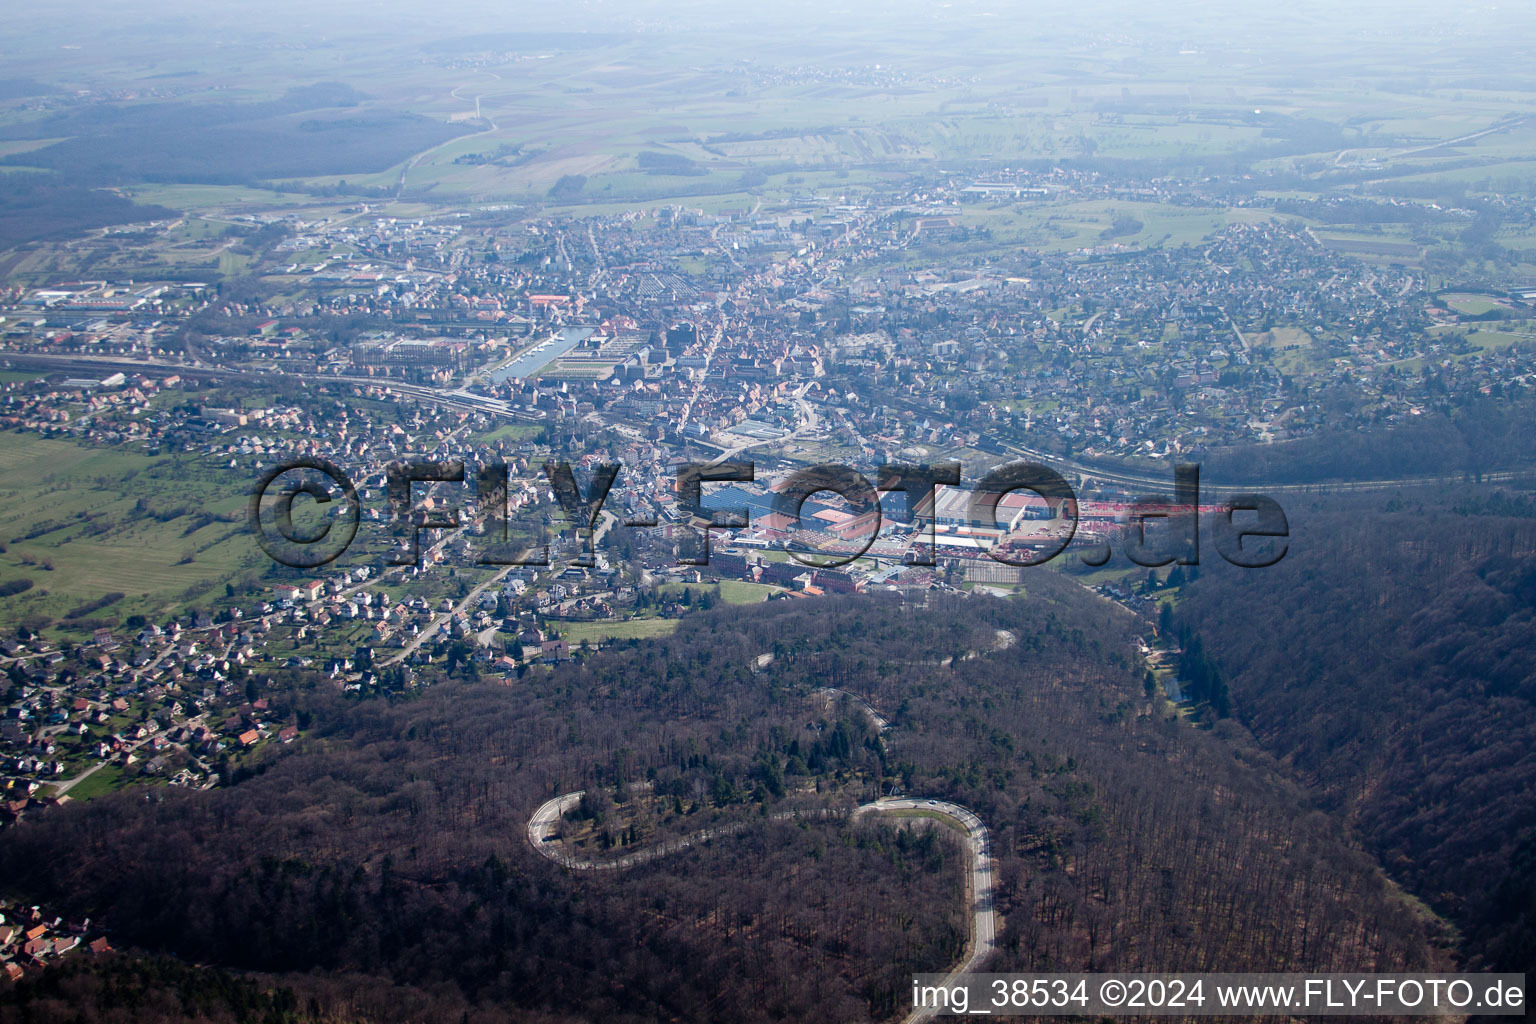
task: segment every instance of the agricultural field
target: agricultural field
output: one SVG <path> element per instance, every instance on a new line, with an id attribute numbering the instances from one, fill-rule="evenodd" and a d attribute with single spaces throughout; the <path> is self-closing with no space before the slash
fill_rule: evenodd
<path id="1" fill-rule="evenodd" d="M 1400 263 L 1415 263 L 1423 256 L 1423 246 L 1410 241 L 1402 241 L 1380 236 L 1347 235 L 1334 230 L 1316 232 L 1315 236 L 1322 245 L 1334 250 L 1368 260 L 1382 260 Z"/>
<path id="2" fill-rule="evenodd" d="M 101 617 L 118 620 L 130 614 L 158 615 L 178 610 L 188 596 L 261 568 L 260 554 L 245 525 L 245 478 L 204 458 L 145 455 L 122 450 L 91 448 L 27 434 L 8 434 L 0 450 L 0 532 L 0 585 L 29 585 L 27 590 L 0 599 L 13 621 L 44 617 L 64 620 L 63 632 L 84 631 L 84 622 Z M 114 594 L 119 597 L 96 608 L 97 603 Z"/>

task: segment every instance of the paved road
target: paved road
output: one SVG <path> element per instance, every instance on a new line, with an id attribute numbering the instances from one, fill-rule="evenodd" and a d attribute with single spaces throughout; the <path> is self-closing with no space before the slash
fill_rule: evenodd
<path id="1" fill-rule="evenodd" d="M 408 175 L 421 160 L 433 153 L 450 145 L 497 132 L 499 128 L 494 120 L 487 119 L 489 127 L 483 130 L 454 138 L 430 147 L 414 155 L 407 160 L 400 173 L 394 199 L 399 200 L 407 183 Z M 480 105 L 481 95 L 475 97 L 477 118 L 481 116 Z M 452 93 L 457 94 L 457 87 Z"/>
<path id="2" fill-rule="evenodd" d="M 54 787 L 52 795 L 61 798 L 77 785 L 111 763 L 122 754 L 115 754 L 111 757 L 101 760 L 69 779 L 50 784 Z M 157 731 L 130 744 L 125 748 L 126 752 L 132 754 L 158 737 L 164 737 L 164 733 Z M 176 724 L 177 729 L 183 726 L 192 728 L 206 724 L 207 713 L 205 712 Z M 186 750 L 185 744 L 172 744 L 179 749 Z"/>
<path id="3" fill-rule="evenodd" d="M 867 700 L 859 695 L 849 691 L 833 687 L 822 687 L 818 692 L 830 695 L 840 695 L 845 696 L 858 703 L 874 725 L 879 733 L 884 734 L 891 728 L 891 723 L 877 712 Z"/>
<path id="4" fill-rule="evenodd" d="M 995 908 L 996 875 L 994 862 L 990 855 L 990 834 L 983 821 L 969 809 L 951 802 L 914 798 L 887 798 L 859 807 L 855 814 L 915 811 L 941 814 L 959 823 L 966 831 L 971 863 L 967 888 L 967 897 L 973 912 L 972 932 L 965 959 L 952 969 L 945 984 L 950 984 L 960 975 L 975 971 L 995 949 L 1000 926 Z M 907 1023 L 925 1020 L 935 1015 L 936 1007 L 916 1009 L 906 1018 Z"/>
<path id="5" fill-rule="evenodd" d="M 69 368 L 81 366 L 141 373 L 193 373 L 208 377 L 255 379 L 268 376 L 319 383 L 338 383 L 387 388 L 404 397 L 463 411 L 473 411 L 520 421 L 541 422 L 536 418 L 499 400 L 390 379 L 282 372 L 260 369 L 194 366 L 162 360 L 133 361 L 128 358 L 0 352 L 0 363 Z M 1322 480 L 1310 483 L 1257 482 L 1224 484 L 1202 479 L 1202 494 L 1213 495 L 1259 492 L 1271 494 L 1385 490 L 1402 487 L 1453 486 L 1466 482 L 1469 471 L 1365 480 Z M 1060 471 L 1124 486 L 1146 488 L 1153 492 L 1167 492 L 1172 484 L 1172 471 L 1130 470 L 1081 460 L 1016 444 L 1003 443 L 1005 452 L 1044 463 Z M 1531 469 L 1488 471 L 1479 476 L 1482 483 L 1507 482 L 1528 477 Z M 756 442 L 731 451 L 740 451 L 759 446 Z"/>
<path id="6" fill-rule="evenodd" d="M 1411 148 L 1393 150 L 1381 155 L 1378 159 L 1385 160 L 1392 160 L 1425 153 L 1478 139 L 1488 135 L 1518 127 L 1525 123 L 1526 118 L 1517 118 L 1476 132 Z M 1341 150 L 1333 163 L 1337 167 L 1342 166 L 1349 153 L 1366 151 L 1358 148 Z"/>
<path id="7" fill-rule="evenodd" d="M 973 911 L 973 922 L 965 958 L 950 971 L 950 978 L 975 970 L 994 950 L 1000 926 L 995 908 L 996 872 L 990 853 L 990 834 L 983 821 L 970 809 L 946 801 L 905 797 L 879 799 L 854 809 L 854 818 L 870 814 L 929 814 L 942 816 L 960 825 L 964 830 L 971 863 L 967 878 L 967 900 Z M 566 854 L 552 843 L 553 832 L 562 815 L 576 805 L 585 791 L 575 791 L 549 799 L 534 812 L 527 825 L 528 842 L 543 856 L 573 871 L 619 871 L 749 827 L 753 821 L 747 820 L 705 830 L 609 861 L 581 859 Z M 934 1008 L 916 1009 L 905 1019 L 911 1023 L 932 1017 Z M 800 812 L 781 812 L 771 817 L 782 820 L 800 816 Z M 821 811 L 810 816 L 827 817 L 833 812 Z"/>
<path id="8" fill-rule="evenodd" d="M 380 663 L 381 667 L 393 666 L 405 660 L 433 636 L 447 623 L 477 600 L 486 589 L 502 581 L 515 566 L 507 566 L 498 571 L 494 576 L 475 587 L 449 611 L 438 613 L 424 630 L 393 656 Z"/>

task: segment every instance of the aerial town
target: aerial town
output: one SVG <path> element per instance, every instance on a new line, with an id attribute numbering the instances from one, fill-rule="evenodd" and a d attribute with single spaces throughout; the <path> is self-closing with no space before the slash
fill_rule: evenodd
<path id="1" fill-rule="evenodd" d="M 261 472 L 298 455 L 330 460 L 357 482 L 364 531 L 342 558 L 308 572 L 246 557 L 235 584 L 189 592 L 178 615 L 133 614 L 117 630 L 91 620 L 121 594 L 70 611 L 71 631 L 20 628 L 0 642 L 9 691 L 0 730 L 1 824 L 132 778 L 201 789 L 231 783 L 308 727 L 281 683 L 296 671 L 319 671 L 341 694 L 404 693 L 446 673 L 518 677 L 611 643 L 661 634 L 693 608 L 871 590 L 1019 589 L 1028 573 L 1006 557 L 1045 547 L 1113 551 L 1135 498 L 1167 473 L 1147 466 L 1198 461 L 1213 448 L 1302 437 L 1324 428 L 1398 423 L 1466 396 L 1532 387 L 1536 353 L 1528 342 L 1481 332 L 1492 320 L 1529 316 L 1536 292 L 1513 290 L 1477 307 L 1427 291 L 1424 270 L 1379 247 L 1373 260 L 1269 209 L 1176 245 L 1131 248 L 1114 241 L 1142 224 L 1118 224 L 1086 246 L 1054 253 L 998 243 L 981 210 L 1065 198 L 1185 205 L 1209 200 L 1198 183 L 1116 181 L 1098 174 L 1001 172 L 984 180 L 948 177 L 899 190 L 811 196 L 715 213 L 675 206 L 586 218 L 520 219 L 475 209 L 412 220 L 377 215 L 363 202 L 330 219 L 231 220 L 230 239 L 260 238 L 265 295 L 240 295 L 199 280 L 57 280 L 0 296 L 0 429 L 111 450 L 170 456 L 230 504 L 199 512 L 187 530 L 223 530 L 182 562 L 248 533 L 241 497 Z M 878 465 L 959 463 L 965 481 L 914 505 L 889 493 L 874 516 L 837 500 L 804 502 L 797 519 L 775 503 L 774 481 L 792 469 L 831 462 L 873 478 Z M 988 521 L 974 512 L 971 487 L 989 468 L 1023 457 L 1057 460 L 1082 496 L 1071 529 L 1036 495 L 1006 494 Z M 410 460 L 508 465 L 506 491 L 480 496 L 471 483 L 432 483 L 410 511 L 389 507 L 389 467 Z M 566 461 L 586 480 L 603 463 L 621 467 L 600 517 L 585 528 L 563 516 L 544 467 Z M 705 491 L 707 509 L 744 516 L 735 527 L 702 526 L 676 499 L 679 466 L 747 462 L 755 468 Z M 194 515 L 166 497 L 175 479 L 141 472 L 131 521 Z M 459 516 L 420 547 L 390 523 L 437 509 Z M 485 559 L 485 535 L 499 526 L 522 541 L 519 558 Z M 92 525 L 82 512 L 43 520 L 13 543 Z M 1145 609 L 1142 593 L 1104 582 L 1104 595 Z M 108 233 L 58 246 L 75 254 L 113 242 Z M 141 231 L 172 238 L 183 225 L 169 221 Z M 1448 208 L 1433 215 L 1454 223 L 1473 214 Z"/>
<path id="2" fill-rule="evenodd" d="M 1517 1017 L 1536 948 L 1536 156 L 1529 32 L 1508 5 L 823 3 L 591 0 L 574 5 L 59 0 L 7 10 L 0 92 L 0 1024 L 785 1024 L 910 1024 L 973 1013 L 1117 1020 L 1137 1013 Z"/>

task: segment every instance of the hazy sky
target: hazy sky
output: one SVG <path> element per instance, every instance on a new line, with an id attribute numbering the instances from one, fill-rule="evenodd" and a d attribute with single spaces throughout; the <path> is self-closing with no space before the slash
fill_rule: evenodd
<path id="1" fill-rule="evenodd" d="M 1301 79 L 1348 75 L 1363 68 L 1405 79 L 1438 71 L 1524 77 L 1536 74 L 1536 0 L 1497 4 L 1274 2 L 1084 0 L 1073 4 L 960 0 L 936 3 L 910 0 L 786 0 L 769 4 L 714 0 L 581 0 L 562 4 L 468 0 L 429 3 L 368 0 L 235 0 L 64 0 L 46 5 L 13 5 L 0 44 L 0 78 L 27 77 L 65 88 L 89 88 L 144 79 L 213 52 L 220 57 L 196 68 L 204 77 L 241 64 L 242 53 L 279 54 L 294 75 L 344 79 L 359 60 L 412 60 L 425 44 L 457 38 L 466 52 L 480 36 L 495 37 L 488 50 L 518 49 L 505 39 L 527 34 L 530 47 L 559 47 L 537 36 L 548 32 L 621 33 L 645 44 L 627 59 L 643 61 L 648 53 L 681 57 L 689 64 L 724 64 L 738 59 L 839 65 L 887 62 L 918 72 L 973 69 L 1073 55 L 1089 73 L 1098 55 L 1121 76 L 1138 74 L 1128 60 L 1194 53 L 1221 67 L 1262 67 L 1272 79 L 1292 72 Z"/>
<path id="2" fill-rule="evenodd" d="M 1259 33 L 1248 42 L 1264 45 L 1263 29 L 1307 32 L 1321 45 L 1329 34 L 1414 40 L 1427 31 L 1452 37 L 1500 39 L 1531 45 L 1536 2 L 1469 4 L 1380 2 L 1342 3 L 1315 0 L 1281 3 L 1259 0 L 1146 3 L 1142 0 L 1091 0 L 1069 4 L 996 0 L 948 0 L 938 3 L 909 0 L 786 0 L 770 4 L 721 0 L 583 0 L 560 4 L 463 0 L 426 4 L 414 2 L 271 0 L 209 3 L 196 0 L 64 0 L 46 5 L 16 5 L 7 15 L 10 39 L 0 43 L 6 49 L 75 34 L 180 26 L 231 32 L 286 32 L 299 41 L 304 33 L 369 36 L 394 33 L 417 39 L 474 32 L 543 31 L 631 31 L 768 30 L 783 33 L 833 31 L 867 34 L 942 29 L 1019 33 L 1022 42 L 1041 31 L 1066 32 L 1089 38 L 1137 33 L 1219 35 L 1224 43 L 1240 42 L 1245 32 Z"/>

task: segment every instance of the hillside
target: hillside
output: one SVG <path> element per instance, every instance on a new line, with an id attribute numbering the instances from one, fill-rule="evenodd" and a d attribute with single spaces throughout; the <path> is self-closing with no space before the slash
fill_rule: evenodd
<path id="1" fill-rule="evenodd" d="M 1291 551 L 1278 566 L 1261 572 L 1205 572 L 1190 587 L 1179 612 L 1226 672 L 1236 712 L 1265 747 L 1364 835 L 1389 872 L 1467 930 L 1469 952 L 1502 970 L 1525 970 L 1536 964 L 1536 909 L 1531 896 L 1536 878 L 1536 809 L 1527 798 L 1536 776 L 1536 520 L 1499 513 L 1528 512 L 1528 502 L 1519 495 L 1471 490 L 1449 498 L 1439 495 L 1326 501 L 1294 519 Z"/>
<path id="2" fill-rule="evenodd" d="M 969 926 L 959 894 L 963 854 L 946 832 L 903 831 L 891 820 L 846 820 L 836 812 L 895 787 L 972 807 L 992 828 L 1004 925 L 995 969 L 1402 969 L 1444 962 L 1426 936 L 1426 921 L 1394 893 L 1373 864 L 1238 732 L 1204 733 L 1147 708 L 1129 641 L 1130 617 L 1066 580 L 1043 574 L 1023 599 L 935 597 L 923 604 L 871 597 L 724 609 L 694 617 L 669 639 L 629 644 L 507 686 L 444 682 L 409 700 L 345 702 L 321 682 L 297 696 L 321 724 L 316 736 L 236 787 L 209 792 L 129 791 L 14 828 L 0 840 L 0 874 L 15 893 L 97 916 L 117 943 L 273 977 L 317 999 L 347 977 L 386 977 L 448 1020 L 473 1007 L 510 1007 L 589 1020 L 765 1020 L 828 1013 L 844 1021 L 894 1017 L 911 971 L 941 969 L 957 959 Z M 598 877 L 566 874 L 525 845 L 527 816 L 549 795 L 581 788 L 605 794 L 605 810 L 635 800 L 639 781 L 666 797 L 597 844 L 618 851 L 707 824 L 748 823 L 683 853 Z M 883 736 L 858 704 L 817 694 L 829 684 L 867 697 L 893 724 Z M 798 821 L 773 816 L 793 807 L 834 813 Z M 1277 922 L 1277 903 L 1297 911 Z"/>

